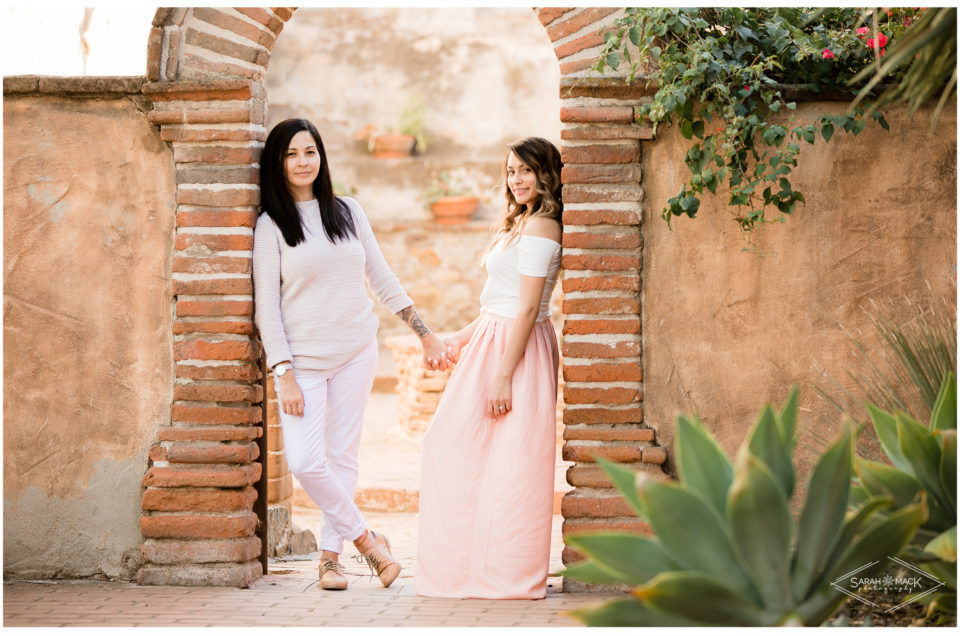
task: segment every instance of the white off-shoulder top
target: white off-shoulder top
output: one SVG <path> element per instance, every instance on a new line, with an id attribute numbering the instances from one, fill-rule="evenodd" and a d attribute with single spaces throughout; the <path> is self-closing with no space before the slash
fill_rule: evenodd
<path id="1" fill-rule="evenodd" d="M 519 309 L 519 292 L 520 276 L 545 277 L 545 283 L 537 321 L 542 322 L 551 316 L 549 307 L 551 295 L 556 284 L 561 262 L 561 245 L 554 240 L 537 236 L 521 235 L 519 239 L 506 246 L 503 239 L 496 244 L 486 258 L 487 280 L 480 297 L 481 306 L 484 310 L 496 315 L 509 318 L 515 317 Z"/>

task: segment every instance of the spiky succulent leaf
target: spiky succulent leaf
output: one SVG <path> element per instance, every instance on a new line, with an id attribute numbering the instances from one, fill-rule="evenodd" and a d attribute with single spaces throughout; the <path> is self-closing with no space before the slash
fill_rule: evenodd
<path id="1" fill-rule="evenodd" d="M 939 433 L 941 445 L 941 458 L 939 470 L 940 483 L 946 498 L 945 503 L 947 512 L 956 518 L 957 459 L 957 437 L 956 430 L 943 430 Z"/>
<path id="2" fill-rule="evenodd" d="M 637 515 L 643 520 L 648 520 L 647 513 L 643 504 L 638 495 L 637 486 L 638 473 L 617 463 L 597 455 L 596 461 L 601 468 Z"/>
<path id="3" fill-rule="evenodd" d="M 870 495 L 887 495 L 892 498 L 894 508 L 900 508 L 912 502 L 922 488 L 921 484 L 910 474 L 887 465 L 855 457 L 854 466 L 861 484 Z"/>
<path id="4" fill-rule="evenodd" d="M 679 566 L 667 556 L 659 539 L 630 534 L 614 532 L 596 532 L 569 535 L 565 538 L 568 544 L 586 554 L 597 567 L 622 581 L 635 586 L 647 582 L 661 572 L 675 569 Z"/>
<path id="5" fill-rule="evenodd" d="M 901 452 L 897 430 L 896 417 L 870 404 L 867 405 L 875 431 L 883 449 L 886 454 L 897 468 L 912 473 L 910 464 Z"/>
<path id="6" fill-rule="evenodd" d="M 790 448 L 783 443 L 783 437 L 775 415 L 772 409 L 768 404 L 763 410 L 748 435 L 747 442 L 750 451 L 768 466 L 780 482 L 788 498 L 792 495 L 795 479 Z"/>
<path id="7" fill-rule="evenodd" d="M 751 602 L 728 585 L 723 578 L 700 572 L 676 571 L 660 574 L 649 583 L 634 590 L 634 594 L 647 605 L 663 613 L 683 616 L 699 622 L 715 626 L 743 626 L 776 625 L 783 613 L 766 609 Z"/>
<path id="8" fill-rule="evenodd" d="M 911 468 L 910 472 L 923 486 L 930 496 L 941 502 L 946 501 L 946 494 L 941 486 L 941 482 L 939 470 L 941 461 L 941 452 L 940 445 L 928 429 L 903 413 L 898 413 L 896 417 L 897 431 L 901 453 L 909 463 Z"/>
<path id="9" fill-rule="evenodd" d="M 784 444 L 792 451 L 796 441 L 795 436 L 798 405 L 798 387 L 794 385 L 791 390 L 783 407 L 778 415 L 777 419 Z"/>
<path id="10" fill-rule="evenodd" d="M 619 574 L 614 574 L 600 567 L 592 561 L 588 559 L 568 565 L 565 569 L 555 573 L 551 573 L 551 576 L 561 576 L 573 579 L 587 583 L 606 584 L 615 584 L 630 583 L 626 576 Z"/>
<path id="11" fill-rule="evenodd" d="M 945 430 L 949 429 L 956 430 L 957 426 L 957 394 L 956 379 L 953 373 L 949 372 L 943 382 L 932 410 L 930 426 L 931 430 Z"/>
<path id="12" fill-rule="evenodd" d="M 624 627 L 637 626 L 660 627 L 676 627 L 705 626 L 705 624 L 696 622 L 681 616 L 661 613 L 646 606 L 638 599 L 633 596 L 629 596 L 600 604 L 583 607 L 568 612 L 569 615 L 588 626 L 601 627 Z"/>
<path id="13" fill-rule="evenodd" d="M 678 471 L 684 485 L 698 492 L 715 507 L 722 517 L 725 513 L 727 493 L 733 479 L 733 467 L 715 439 L 710 434 L 699 419 L 682 416 L 677 419 L 677 426 L 675 438 L 675 454 Z"/>

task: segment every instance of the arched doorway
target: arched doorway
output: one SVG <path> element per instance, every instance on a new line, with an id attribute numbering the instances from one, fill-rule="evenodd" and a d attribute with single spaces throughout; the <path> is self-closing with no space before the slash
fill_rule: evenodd
<path id="1" fill-rule="evenodd" d="M 252 318 L 252 233 L 258 200 L 257 159 L 266 134 L 264 81 L 273 45 L 294 10 L 285 8 L 175 8 L 158 10 L 149 39 L 147 96 L 154 102 L 149 117 L 172 147 L 176 171 L 176 251 L 173 259 L 175 384 L 170 426 L 161 430 L 144 480 L 141 584 L 245 585 L 262 575 L 261 547 L 266 496 L 263 377 Z M 554 46 L 561 70 L 561 110 L 564 169 L 564 301 L 565 459 L 575 462 L 566 477 L 574 489 L 563 499 L 564 532 L 599 527 L 641 527 L 593 462 L 596 453 L 653 470 L 666 459 L 643 417 L 640 312 L 640 227 L 643 195 L 639 165 L 641 140 L 651 138 L 648 129 L 635 123 L 632 105 L 642 88 L 627 86 L 620 77 L 591 77 L 588 70 L 602 41 L 597 32 L 621 10 L 606 8 L 549 8 L 534 10 Z M 565 550 L 564 561 L 578 558 Z"/>

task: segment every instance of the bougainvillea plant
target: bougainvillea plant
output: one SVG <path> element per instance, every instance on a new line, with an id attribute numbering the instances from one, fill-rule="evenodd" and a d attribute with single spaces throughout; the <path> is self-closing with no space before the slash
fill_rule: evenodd
<path id="1" fill-rule="evenodd" d="M 870 110 L 869 101 L 851 111 L 803 120 L 797 118 L 796 103 L 788 97 L 798 91 L 816 94 L 848 89 L 848 81 L 885 54 L 887 45 L 896 41 L 923 10 L 919 9 L 862 10 L 855 8 L 806 9 L 800 8 L 708 8 L 630 8 L 604 33 L 605 45 L 594 69 L 598 72 L 628 64 L 628 81 L 641 76 L 657 89 L 651 101 L 640 105 L 637 115 L 655 128 L 661 124 L 674 125 L 692 143 L 684 159 L 691 175 L 661 213 L 668 224 L 673 216 L 696 216 L 704 189 L 714 194 L 724 185 L 742 230 L 753 230 L 758 224 L 783 219 L 805 201 L 802 193 L 793 188 L 789 177 L 797 164 L 801 143 L 813 144 L 818 136 L 827 142 L 838 130 L 859 134 L 871 117 L 885 129 L 889 128 L 880 110 Z"/>

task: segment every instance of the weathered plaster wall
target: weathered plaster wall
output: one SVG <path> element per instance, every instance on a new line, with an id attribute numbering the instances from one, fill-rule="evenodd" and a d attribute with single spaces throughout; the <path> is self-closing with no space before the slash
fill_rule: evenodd
<path id="1" fill-rule="evenodd" d="M 870 299 L 930 297 L 926 287 L 953 303 L 956 267 L 956 110 L 945 110 L 935 133 L 929 131 L 929 111 L 907 118 L 902 109 L 891 109 L 889 133 L 872 123 L 857 137 L 839 133 L 828 143 L 804 144 L 792 181 L 808 202 L 782 224 L 776 223 L 744 237 L 721 197 L 704 197 L 697 219 L 674 219 L 672 233 L 658 216 L 667 199 L 675 194 L 688 171 L 682 160 L 688 143 L 673 129 L 660 130 L 657 141 L 644 144 L 645 223 L 643 229 L 644 419 L 672 449 L 673 421 L 678 412 L 698 413 L 730 454 L 736 450 L 765 401 L 782 402 L 792 382 L 800 385 L 802 407 L 814 404 L 816 367 L 840 376 L 855 347 L 841 329 L 870 331 L 866 310 Z M 797 110 L 801 123 L 843 107 L 838 103 L 806 103 Z M 745 253 L 748 238 L 757 248 Z"/>
<path id="2" fill-rule="evenodd" d="M 333 179 L 353 189 L 374 226 L 382 251 L 431 327 L 438 330 L 459 329 L 477 315 L 479 294 L 486 277 L 478 261 L 489 239 L 488 226 L 503 207 L 502 190 L 497 188 L 506 144 L 525 136 L 544 136 L 560 146 L 559 64 L 546 31 L 530 8 L 307 8 L 299 9 L 285 27 L 273 51 L 267 76 L 268 128 L 287 117 L 302 116 L 314 121 L 323 137 Z M 445 229 L 434 224 L 422 196 L 436 172 L 462 167 L 481 184 L 483 197 L 472 229 Z M 431 142 L 426 152 L 406 159 L 376 160 L 353 135 L 369 124 L 381 127 L 395 125 L 409 97 L 420 97 L 425 105 L 425 126 Z M 408 332 L 408 328 L 377 304 L 381 322 L 380 338 Z"/>
<path id="3" fill-rule="evenodd" d="M 132 99 L 81 99 L 35 94 L 4 95 L 4 576 L 32 577 L 105 575 L 129 579 L 139 563 L 141 481 L 158 425 L 169 419 L 172 386 L 171 285 L 170 277 L 174 202 L 173 160 L 169 149 Z"/>

